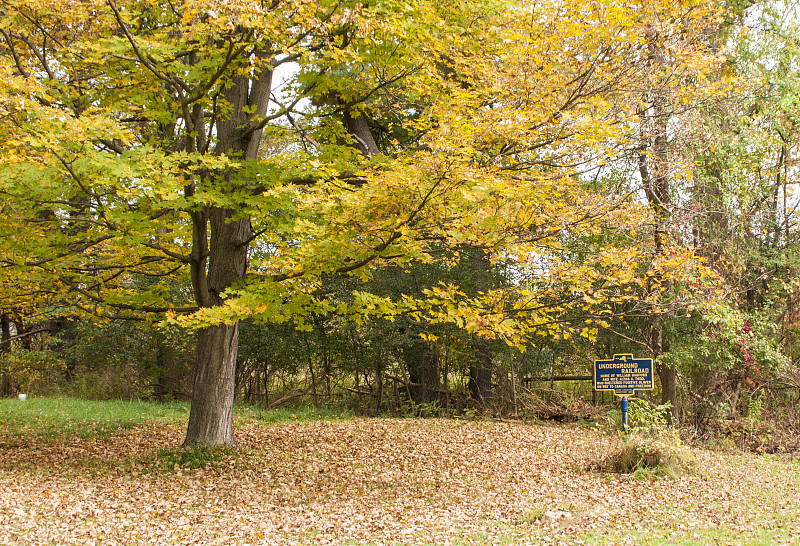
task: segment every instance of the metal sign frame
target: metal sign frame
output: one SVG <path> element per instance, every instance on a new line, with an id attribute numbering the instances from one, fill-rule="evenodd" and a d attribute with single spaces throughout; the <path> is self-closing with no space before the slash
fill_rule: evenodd
<path id="1" fill-rule="evenodd" d="M 617 396 L 624 397 L 633 395 L 636 390 L 650 390 L 654 389 L 653 372 L 653 359 L 635 359 L 632 354 L 615 354 L 612 359 L 594 360 L 594 388 L 598 391 L 611 391 Z"/>

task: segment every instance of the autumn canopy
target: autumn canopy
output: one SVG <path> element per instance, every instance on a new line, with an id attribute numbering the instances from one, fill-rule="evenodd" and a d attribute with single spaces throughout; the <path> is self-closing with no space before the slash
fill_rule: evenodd
<path id="1" fill-rule="evenodd" d="M 667 236 L 666 184 L 692 175 L 665 154 L 667 104 L 699 105 L 730 82 L 709 77 L 724 59 L 706 36 L 723 17 L 705 2 L 594 0 L 525 2 L 350 0 L 175 0 L 7 0 L 0 7 L 0 212 L 0 307 L 115 318 L 144 316 L 199 330 L 197 370 L 186 444 L 234 443 L 231 413 L 240 320 L 306 325 L 310 313 L 332 313 L 356 322 L 391 316 L 411 324 L 453 324 L 479 339 L 500 339 L 521 348 L 552 338 L 594 337 L 621 308 L 658 315 L 670 305 L 688 306 L 714 287 L 711 274 L 690 251 Z M 328 278 L 345 275 L 362 279 L 424 263 L 449 267 L 467 260 L 472 274 L 396 297 L 357 289 L 346 298 L 331 298 L 322 288 Z"/>

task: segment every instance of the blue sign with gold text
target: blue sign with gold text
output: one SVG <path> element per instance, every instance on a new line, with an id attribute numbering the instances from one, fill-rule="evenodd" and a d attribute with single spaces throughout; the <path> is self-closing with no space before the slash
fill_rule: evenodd
<path id="1" fill-rule="evenodd" d="M 635 359 L 632 354 L 615 354 L 612 360 L 595 360 L 594 387 L 596 391 L 613 391 L 616 396 L 632 396 L 636 390 L 653 390 L 653 364 L 652 359 Z"/>

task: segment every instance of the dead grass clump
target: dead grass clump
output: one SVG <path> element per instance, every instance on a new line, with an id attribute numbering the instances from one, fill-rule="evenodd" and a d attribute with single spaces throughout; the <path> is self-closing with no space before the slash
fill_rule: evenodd
<path id="1" fill-rule="evenodd" d="M 664 477 L 675 479 L 691 471 L 691 454 L 689 449 L 682 445 L 677 435 L 668 430 L 658 436 L 649 437 L 636 433 L 621 437 L 620 445 L 611 455 L 607 457 L 600 469 L 611 472 L 632 475 L 638 479 L 650 479 L 656 477 Z"/>

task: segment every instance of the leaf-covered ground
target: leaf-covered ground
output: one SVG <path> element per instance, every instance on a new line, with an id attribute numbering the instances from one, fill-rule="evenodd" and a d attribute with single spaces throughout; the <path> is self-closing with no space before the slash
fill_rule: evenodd
<path id="1" fill-rule="evenodd" d="M 0 436 L 0 544 L 453 544 L 608 543 L 781 544 L 800 543 L 800 463 L 768 456 L 724 455 L 695 451 L 695 473 L 678 479 L 635 480 L 631 476 L 600 473 L 589 468 L 614 449 L 612 438 L 593 430 L 555 426 L 445 420 L 354 419 L 343 421 L 264 424 L 249 419 L 238 427 L 239 452 L 227 452 L 201 469 L 179 468 L 169 462 L 182 438 L 182 426 L 163 422 L 122 429 L 100 438 L 51 438 L 8 432 Z M 552 522 L 540 519 L 541 514 L 551 507 L 569 511 L 573 517 Z M 158 449 L 172 446 L 166 456 Z"/>

